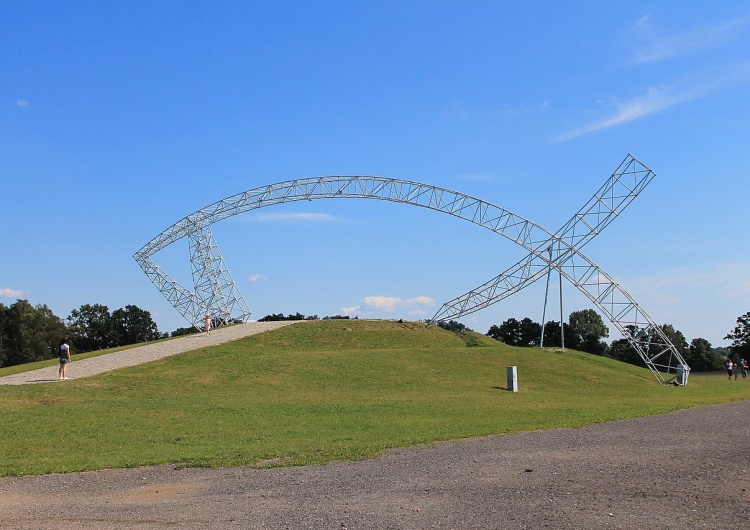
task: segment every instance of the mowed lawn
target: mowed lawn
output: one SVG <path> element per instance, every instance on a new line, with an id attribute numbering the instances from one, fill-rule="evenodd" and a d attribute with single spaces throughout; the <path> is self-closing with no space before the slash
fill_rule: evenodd
<path id="1" fill-rule="evenodd" d="M 333 320 L 305 322 L 224 345 L 197 350 L 144 365 L 79 380 L 22 386 L 0 386 L 0 476 L 91 470 L 165 463 L 190 466 L 254 465 L 259 466 L 299 465 L 373 457 L 390 448 L 461 438 L 541 429 L 562 428 L 750 398 L 750 382 L 728 382 L 723 374 L 691 375 L 688 387 L 659 386 L 648 370 L 583 353 L 510 347 L 476 334 L 471 348 L 459 335 L 413 322 Z M 520 393 L 505 391 L 506 366 L 517 365 Z M 69 370 L 75 376 L 75 361 Z"/>

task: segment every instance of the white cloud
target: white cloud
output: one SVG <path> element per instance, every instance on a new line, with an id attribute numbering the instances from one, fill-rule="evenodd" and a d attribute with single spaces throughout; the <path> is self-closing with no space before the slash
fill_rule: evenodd
<path id="1" fill-rule="evenodd" d="M 398 310 L 408 310 L 407 315 L 419 318 L 423 317 L 428 314 L 427 308 L 435 305 L 434 299 L 427 296 L 419 296 L 407 299 L 403 299 L 399 297 L 379 296 L 368 296 L 363 299 L 361 305 L 355 305 L 341 308 L 341 313 L 345 316 L 374 317 L 377 312 L 381 312 L 392 313 Z"/>
<path id="2" fill-rule="evenodd" d="M 247 279 L 248 282 L 254 282 L 262 280 L 265 280 L 266 278 L 264 275 L 257 273 L 250 275 Z"/>
<path id="3" fill-rule="evenodd" d="M 658 88 L 650 87 L 646 94 L 632 98 L 624 102 L 616 104 L 616 108 L 608 117 L 571 130 L 557 137 L 556 141 L 563 142 L 597 131 L 636 120 L 648 115 L 665 110 L 671 107 L 703 95 L 708 89 L 707 87 L 702 89 L 698 88 L 691 90 L 678 90 L 672 87 L 664 87 Z"/>
<path id="4" fill-rule="evenodd" d="M 572 130 L 557 137 L 555 141 L 562 142 L 604 129 L 637 120 L 643 117 L 659 112 L 688 101 L 702 97 L 718 89 L 731 85 L 750 82 L 750 63 L 739 63 L 726 68 L 719 68 L 710 72 L 705 72 L 694 81 L 656 88 L 650 87 L 646 93 L 622 102 L 614 100 L 614 109 L 609 111 L 609 116 Z"/>
<path id="5" fill-rule="evenodd" d="M 737 63 L 694 73 L 692 78 L 656 87 L 652 86 L 643 94 L 626 100 L 613 98 L 603 111 L 603 117 L 580 127 L 575 128 L 557 137 L 553 141 L 562 142 L 615 126 L 637 120 L 641 118 L 707 95 L 722 87 L 734 84 L 747 82 L 750 77 L 750 63 Z M 656 63 L 674 57 L 703 50 L 729 42 L 741 36 L 741 32 L 748 24 L 750 17 L 746 17 L 719 24 L 697 28 L 680 33 L 669 34 L 656 28 L 652 25 L 650 17 L 646 16 L 637 21 L 628 36 L 634 57 L 629 64 L 634 65 Z"/>
<path id="6" fill-rule="evenodd" d="M 407 299 L 402 299 L 399 297 L 375 296 L 370 296 L 363 299 L 363 305 L 366 309 L 393 312 L 401 308 L 419 306 L 433 306 L 435 302 L 432 298 L 425 296 L 419 296 L 415 298 Z"/>
<path id="7" fill-rule="evenodd" d="M 430 306 L 434 306 L 435 302 L 433 298 L 425 296 L 420 296 L 410 299 L 404 300 L 404 305 L 407 306 L 421 305 Z"/>
<path id="8" fill-rule="evenodd" d="M 646 64 L 659 62 L 674 57 L 700 51 L 712 47 L 721 45 L 731 41 L 738 37 L 749 20 L 745 17 L 718 24 L 696 28 L 679 33 L 668 33 L 655 27 L 649 15 L 638 20 L 634 26 L 627 33 L 628 45 L 634 54 L 630 64 Z"/>
<path id="9" fill-rule="evenodd" d="M 381 310 L 389 312 L 395 311 L 396 307 L 401 303 L 401 299 L 397 297 L 374 296 L 371 296 L 364 298 L 363 303 L 367 309 L 372 309 Z"/>
<path id="10" fill-rule="evenodd" d="M 24 295 L 23 291 L 9 288 L 0 288 L 0 297 L 5 298 L 13 298 L 11 299 L 20 298 Z"/>
<path id="11" fill-rule="evenodd" d="M 324 213 L 304 212 L 299 212 L 297 213 L 269 213 L 256 215 L 249 218 L 250 222 L 330 222 L 344 222 L 345 220 L 329 214 Z"/>
<path id="12" fill-rule="evenodd" d="M 21 107 L 25 107 L 29 106 L 29 102 L 26 100 L 22 99 L 18 99 L 16 102 L 16 106 Z"/>

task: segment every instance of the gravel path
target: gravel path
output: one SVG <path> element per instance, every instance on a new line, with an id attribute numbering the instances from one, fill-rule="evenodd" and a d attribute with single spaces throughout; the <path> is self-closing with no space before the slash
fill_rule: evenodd
<path id="1" fill-rule="evenodd" d="M 0 479 L 0 528 L 40 529 L 201 528 L 343 529 L 502 528 L 705 528 L 738 529 L 750 527 L 750 480 L 747 457 L 750 452 L 750 401 L 699 408 L 664 415 L 598 424 L 576 429 L 551 430 L 444 443 L 424 448 L 399 450 L 385 457 L 359 462 L 264 470 L 247 468 L 209 469 L 179 469 L 166 465 L 145 468 Z"/>
<path id="2" fill-rule="evenodd" d="M 92 376 L 105 372 L 149 362 L 173 355 L 196 349 L 233 341 L 249 335 L 277 329 L 301 321 L 279 321 L 275 322 L 256 322 L 218 328 L 211 331 L 210 336 L 203 333 L 184 336 L 170 340 L 158 342 L 118 352 L 76 361 L 74 356 L 68 368 L 68 374 L 72 379 Z M 13 375 L 0 377 L 0 384 L 11 385 L 57 382 L 59 365 Z"/>

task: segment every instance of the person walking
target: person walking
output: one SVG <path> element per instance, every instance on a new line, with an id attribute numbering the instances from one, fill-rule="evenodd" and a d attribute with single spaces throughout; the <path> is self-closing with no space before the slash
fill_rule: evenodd
<path id="1" fill-rule="evenodd" d="M 743 359 L 742 359 L 740 363 L 740 366 L 742 374 L 743 382 L 746 378 L 748 373 L 748 364 L 747 360 Z"/>
<path id="2" fill-rule="evenodd" d="M 60 362 L 59 371 L 59 380 L 68 380 L 69 378 L 67 375 L 67 365 L 71 362 L 70 355 L 70 348 L 68 344 L 68 337 L 63 337 L 60 342 L 58 349 L 59 358 Z"/>
<path id="3" fill-rule="evenodd" d="M 725 364 L 725 368 L 728 374 L 728 380 L 732 381 L 731 380 L 732 375 L 733 371 L 733 362 L 728 358 Z"/>
<path id="4" fill-rule="evenodd" d="M 210 335 L 211 323 L 211 317 L 209 313 L 206 313 L 204 319 L 204 327 L 206 335 Z"/>
<path id="5" fill-rule="evenodd" d="M 733 370 L 734 380 L 736 381 L 738 377 L 739 373 L 739 362 L 734 362 L 733 366 Z"/>

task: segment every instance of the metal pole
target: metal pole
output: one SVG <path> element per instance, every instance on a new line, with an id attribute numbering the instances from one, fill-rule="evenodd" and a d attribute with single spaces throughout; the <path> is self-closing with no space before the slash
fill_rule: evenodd
<path id="1" fill-rule="evenodd" d="M 560 270 L 559 269 L 560 292 L 560 313 L 561 323 L 561 347 L 564 351 L 565 348 L 564 343 L 564 331 L 563 308 L 563 297 L 562 282 L 563 278 Z"/>
<path id="2" fill-rule="evenodd" d="M 552 246 L 550 245 L 547 249 L 549 256 L 549 265 L 547 278 L 546 283 L 545 295 L 544 302 L 542 322 L 541 327 L 540 348 L 544 347 L 543 346 L 544 334 L 546 314 L 546 309 L 548 297 L 549 283 L 552 265 L 551 264 Z"/>

